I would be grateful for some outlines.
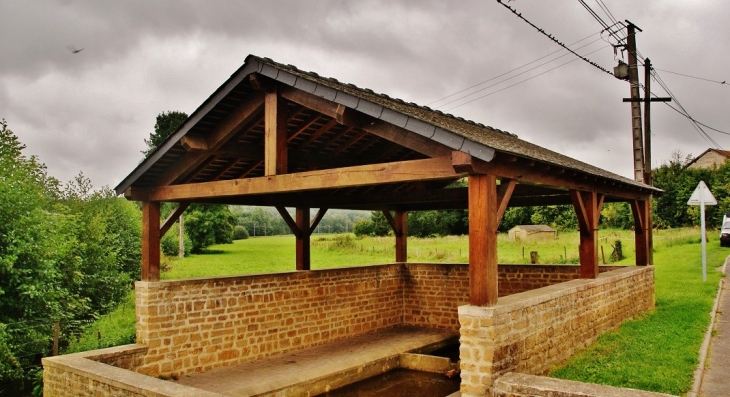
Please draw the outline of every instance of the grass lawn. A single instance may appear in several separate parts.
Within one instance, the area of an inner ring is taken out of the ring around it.
[[[566,366],[554,370],[550,376],[676,394],[684,393],[689,389],[698,358],[698,352],[707,326],[720,275],[713,268],[722,264],[730,251],[719,247],[715,232],[708,233],[708,282],[701,282],[699,229],[677,229],[661,231],[654,236],[657,309],[639,319],[625,323],[619,330],[605,335],[596,343],[572,358]],[[252,237],[224,245],[212,246],[208,253],[180,259],[167,258],[163,264],[170,267],[160,275],[164,279],[171,279],[287,271],[294,271],[295,242],[293,236]],[[394,237],[355,239],[352,235],[312,235],[312,269],[369,264],[388,263],[394,260]],[[565,263],[577,262],[578,233],[562,233],[557,241],[521,243],[509,242],[506,235],[499,235],[499,263],[528,263],[530,251],[539,251],[540,263]],[[79,341],[72,343],[67,352],[79,351],[128,343],[134,335],[134,319],[133,298],[131,294],[129,299],[116,310],[95,323]],[[408,249],[410,262],[468,262],[468,238],[464,236],[448,236],[428,239],[409,238]],[[634,260],[633,233],[628,231],[601,230],[598,234],[608,263],[614,242],[621,239],[626,259],[618,263],[632,264]]]
[[[699,237],[691,244],[658,245],[654,255],[656,296],[656,310],[638,319],[624,323],[619,330],[604,335],[594,344],[571,358],[565,366],[552,371],[550,376],[567,379],[647,390],[679,395],[686,393],[691,387],[693,373],[698,363],[698,353],[710,319],[710,314],[721,275],[714,267],[722,264],[730,251],[720,247],[716,236],[712,233],[707,247],[708,281],[702,282],[701,261]]]

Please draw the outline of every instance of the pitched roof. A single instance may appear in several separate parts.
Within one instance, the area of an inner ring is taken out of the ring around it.
[[[423,106],[411,103],[350,84],[342,83],[335,79],[322,77],[313,72],[305,72],[294,66],[277,63],[270,59],[249,55],[242,66],[222,85],[166,140],[131,172],[115,189],[119,195],[132,185],[147,186],[185,154],[180,145],[180,140],[188,134],[205,134],[213,125],[221,123],[231,108],[240,102],[242,97],[253,95],[247,84],[249,75],[258,74],[289,86],[407,130],[453,150],[465,152],[476,158],[490,162],[498,152],[597,177],[619,185],[645,192],[660,193],[660,190],[563,155],[520,139],[516,135],[491,127]],[[419,158],[417,153],[399,153],[399,159]],[[188,181],[205,181],[206,175],[200,175]]]
[[[689,167],[696,162],[709,153],[715,153],[720,155],[726,158],[730,158],[730,150],[723,150],[711,148],[709,148],[706,150],[698,156],[693,159],[689,163],[685,165],[685,169]]]

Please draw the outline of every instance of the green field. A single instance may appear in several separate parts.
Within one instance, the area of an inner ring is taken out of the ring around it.
[[[212,246],[206,254],[192,255],[183,259],[167,258],[163,260],[162,279],[172,279],[285,271],[292,271],[295,267],[295,240],[293,236],[272,236],[268,237],[253,237],[228,244]],[[394,237],[375,237],[355,238],[352,234],[344,235],[315,234],[311,240],[311,265],[313,269],[386,263],[394,262]],[[511,242],[506,234],[499,234],[498,259],[500,263],[529,263],[531,251],[538,251],[540,263],[578,263],[578,233],[561,233],[555,241]],[[468,236],[446,236],[431,238],[408,238],[408,256],[410,262],[439,262],[468,263]],[[632,231],[616,230],[599,231],[599,262],[612,263],[611,254],[616,240],[621,240],[625,259],[619,263],[629,264],[633,262],[634,246]],[[693,240],[699,241],[699,231],[695,229],[662,230],[655,234],[655,249],[658,251]]]
[[[597,343],[575,356],[564,367],[555,369],[550,376],[676,394],[684,393],[689,389],[703,336],[709,322],[709,316],[720,276],[713,268],[722,264],[730,250],[720,248],[716,232],[708,232],[708,282],[701,282],[699,229],[660,230],[654,237],[657,309],[639,319],[625,323],[619,331],[604,335]],[[224,245],[213,246],[208,253],[180,259],[167,257],[163,262],[162,279],[170,279],[287,271],[295,269],[295,241],[293,236],[253,237]],[[311,262],[313,269],[393,262],[394,254],[394,237],[379,237],[358,239],[351,235],[317,235],[312,236]],[[506,234],[499,236],[499,263],[528,263],[531,251],[538,251],[541,263],[577,263],[578,233],[561,233],[558,240],[547,242],[517,243],[508,241]],[[93,325],[79,341],[71,344],[68,353],[127,343],[134,338],[134,308],[131,296],[121,307]],[[468,236],[448,236],[428,239],[408,238],[409,262],[468,262]],[[618,263],[633,264],[634,246],[632,231],[599,231],[600,242],[608,263],[615,240],[621,240],[625,258]]]

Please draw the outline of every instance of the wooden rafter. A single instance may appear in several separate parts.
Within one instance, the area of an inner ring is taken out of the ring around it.
[[[260,95],[253,95],[240,105],[212,131],[206,137],[206,142],[207,150],[197,150],[190,152],[179,160],[156,180],[155,185],[168,185],[188,175],[202,164],[210,157],[212,153],[223,145],[246,125],[258,116],[263,109],[263,97]]]

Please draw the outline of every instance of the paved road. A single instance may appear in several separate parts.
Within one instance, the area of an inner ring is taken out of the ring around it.
[[[711,339],[709,352],[701,385],[699,395],[701,397],[721,397],[730,396],[730,281],[726,278],[722,280],[720,295],[715,322],[715,333]],[[725,270],[728,267],[726,262]]]

